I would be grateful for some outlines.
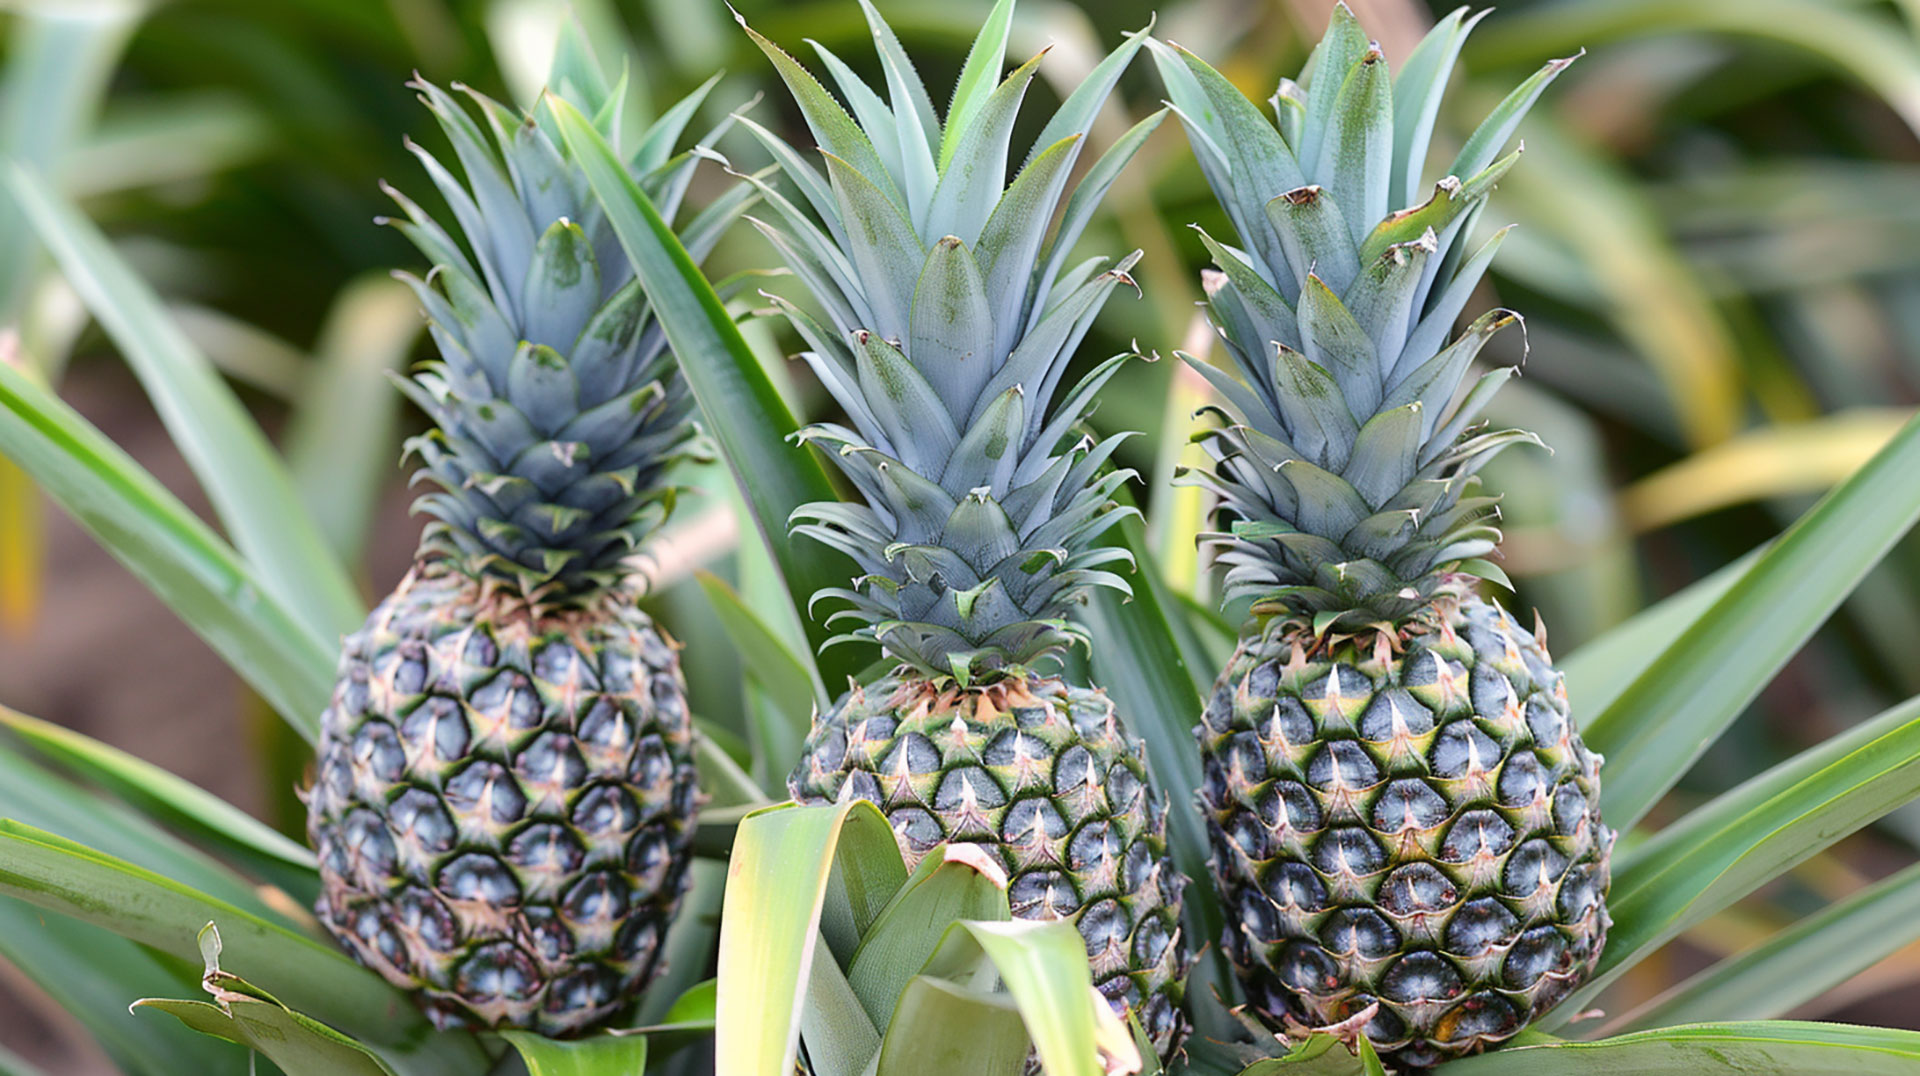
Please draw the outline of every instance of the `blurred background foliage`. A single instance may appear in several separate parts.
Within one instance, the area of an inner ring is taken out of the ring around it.
[[[1587,50],[1523,127],[1527,156],[1502,187],[1487,222],[1516,221],[1478,305],[1510,304],[1528,317],[1492,362],[1523,363],[1527,378],[1505,393],[1496,420],[1535,428],[1556,451],[1502,456],[1489,479],[1506,493],[1506,568],[1518,583],[1517,608],[1541,610],[1562,653],[1761,544],[1874,452],[1920,402],[1920,3],[1913,0],[1514,0],[1481,25],[1463,57],[1462,123],[1544,60]],[[5,0],[0,3],[0,154],[59,178],[277,434],[330,541],[360,566],[367,594],[383,593],[405,567],[418,523],[407,519],[398,443],[418,417],[401,411],[384,377],[418,353],[414,301],[384,274],[417,260],[397,234],[372,222],[387,206],[375,179],[428,195],[402,137],[429,128],[403,81],[411,70],[526,103],[537,89],[562,10],[573,9],[612,63],[633,55],[635,109],[674,98],[726,68],[706,110],[713,121],[764,89],[765,69],[719,0]],[[91,733],[193,778],[297,836],[304,747],[249,699],[191,635],[0,460],[0,700]],[[1699,799],[1920,689],[1920,542],[1907,540],[1673,795]],[[654,551],[660,582],[649,604],[704,660],[688,670],[699,711],[764,792],[778,799],[793,731],[742,677],[722,622],[731,590],[760,610],[785,608],[757,542],[740,546],[731,484],[713,467],[686,478],[703,489]],[[1208,57],[1257,98],[1303,61],[1331,0],[1027,0],[1011,52],[1053,48],[1044,76],[1069,86],[1125,31],[1146,25]],[[1140,299],[1110,305],[1084,361],[1127,349],[1207,351],[1210,336],[1196,309],[1203,253],[1185,224],[1224,227],[1176,130],[1166,129],[1138,159],[1084,243],[1091,250],[1143,249]],[[35,370],[169,483],[191,485],[146,401],[9,201],[0,208],[0,359]],[[1130,444],[1160,572],[1210,603],[1191,539],[1206,510],[1196,491],[1168,484],[1205,385],[1174,361],[1134,365],[1107,393],[1097,424],[1148,432]],[[1635,970],[1613,1006],[1623,1012],[1686,972],[1912,860],[1920,819],[1911,809],[1806,866]],[[88,1072],[94,1047],[20,976],[0,973],[1,1042],[63,1072]],[[950,85],[989,0],[880,3],[935,85]],[[1915,1025],[1920,1006],[1920,952],[1908,949],[1825,997],[1811,1016]],[[809,36],[850,57],[867,30],[848,0],[735,0],[760,30],[791,47]],[[1446,2],[1351,0],[1392,61],[1405,55]],[[1144,66],[1130,73],[1094,137],[1108,141],[1158,105],[1159,86]],[[750,333],[803,414],[826,406],[770,323]],[[751,229],[739,229],[708,265],[715,278],[771,261]],[[780,93],[753,106],[761,121],[799,130]],[[737,168],[760,164],[745,139],[722,143]],[[728,181],[708,168],[696,201]]]

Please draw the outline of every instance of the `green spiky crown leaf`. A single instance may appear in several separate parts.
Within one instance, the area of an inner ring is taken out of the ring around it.
[[[1013,3],[999,2],[969,53],[943,122],[890,28],[863,0],[886,79],[884,99],[827,49],[814,47],[852,110],[852,116],[788,54],[748,28],[792,91],[824,159],[824,175],[768,130],[743,120],[784,169],[799,199],[762,189],[776,221],[754,221],[811,291],[826,322],[772,296],[810,349],[803,356],[847,415],[847,424],[816,423],[801,437],[826,449],[866,502],[807,504],[794,514],[795,530],[851,555],[864,573],[851,588],[829,588],[815,597],[846,602],[833,617],[859,625],[840,639],[868,639],[925,673],[974,682],[1027,666],[1080,636],[1070,612],[1090,586],[1127,587],[1106,565],[1127,560],[1123,552],[1091,545],[1115,516],[1111,495],[1131,474],[1104,466],[1123,435],[1096,442],[1075,433],[1098,391],[1127,356],[1110,358],[1055,400],[1065,368],[1098,311],[1134,261],[1096,258],[1068,268],[1065,259],[1113,178],[1160,120],[1156,114],[1115,143],[1069,194],[1072,168],[1096,113],[1147,34],[1136,33],[1105,59],[1049,120],[1010,185],[1007,169],[1012,126],[1039,55],[1000,80]],[[1047,234],[1063,198],[1066,205],[1050,241]]]
[[[464,181],[420,147],[408,143],[448,205],[464,245],[410,199],[389,188],[406,217],[392,222],[435,264],[425,279],[399,273],[423,303],[439,355],[401,385],[437,426],[407,444],[423,465],[415,479],[435,487],[415,502],[430,517],[420,553],[544,606],[581,606],[636,577],[626,558],[671,512],[674,491],[662,483],[666,470],[691,453],[693,401],[622,249],[563,141],[534,119],[462,86],[479,116],[438,86],[416,79],[414,85],[452,144]],[[671,220],[685,193],[700,155],[673,149],[712,82],[660,115],[626,159],[638,181]],[[625,80],[610,87],[576,34],[568,34],[556,60],[552,91],[566,96],[611,136],[620,129]],[[704,256],[753,195],[738,185],[684,225],[681,239],[696,258]]]
[[[1468,255],[1467,240],[1490,191],[1520,154],[1498,155],[1534,99],[1569,61],[1552,61],[1508,96],[1470,137],[1438,183],[1424,188],[1421,177],[1439,105],[1462,43],[1479,17],[1452,12],[1417,47],[1396,77],[1343,4],[1299,80],[1281,80],[1269,118],[1215,70],[1186,51],[1152,42],[1153,56],[1211,187],[1239,235],[1241,248],[1201,235],[1219,270],[1208,279],[1208,306],[1240,377],[1187,357],[1224,395],[1219,424],[1199,435],[1213,463],[1195,479],[1216,492],[1231,531],[1207,536],[1219,548],[1228,598],[1253,596],[1258,608],[1309,617],[1317,633],[1396,624],[1422,612],[1459,572],[1505,581],[1487,557],[1499,541],[1494,497],[1479,495],[1477,471],[1507,445],[1538,440],[1522,430],[1487,431],[1474,420],[1512,369],[1493,369],[1462,392],[1472,360],[1488,338],[1519,318],[1505,309],[1486,313],[1450,341],[1452,329],[1505,231]]]

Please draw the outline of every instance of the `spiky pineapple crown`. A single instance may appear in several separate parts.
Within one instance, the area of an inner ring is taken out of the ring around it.
[[[1109,293],[1123,282],[1136,254],[1111,267],[1100,257],[1067,268],[1066,258],[1103,193],[1161,117],[1153,116],[1113,144],[1068,197],[1070,173],[1095,115],[1148,31],[1132,35],[1070,95],[1044,128],[1010,186],[1007,171],[1012,126],[1039,55],[1000,80],[1014,3],[1001,0],[970,50],[943,121],[897,39],[872,6],[862,1],[887,81],[885,99],[824,47],[813,46],[851,108],[849,113],[794,59],[748,27],[791,91],[824,158],[825,176],[772,133],[744,119],[786,173],[800,199],[762,189],[779,222],[754,220],[813,294],[827,322],[771,296],[807,344],[806,360],[847,415],[848,424],[816,423],[801,437],[826,449],[866,502],[807,504],[794,514],[795,530],[849,554],[864,573],[851,588],[829,588],[817,596],[847,603],[834,617],[859,626],[839,639],[877,640],[889,654],[928,673],[970,683],[1022,669],[1080,636],[1069,611],[1093,585],[1127,590],[1123,579],[1101,568],[1127,556],[1091,542],[1115,518],[1111,494],[1132,472],[1102,472],[1123,434],[1094,442],[1073,432],[1125,355],[1102,362],[1055,402],[1064,369]],[[1049,242],[1048,227],[1064,197],[1066,207]]]
[[[1501,448],[1537,439],[1522,430],[1487,431],[1474,420],[1512,370],[1496,368],[1461,393],[1472,360],[1490,335],[1519,319],[1504,309],[1484,314],[1449,343],[1451,329],[1499,245],[1504,229],[1468,257],[1465,243],[1493,186],[1520,154],[1496,157],[1535,98],[1570,60],[1552,61],[1510,94],[1478,128],[1425,198],[1422,173],[1439,106],[1461,46],[1477,19],[1458,9],[1438,23],[1392,79],[1386,61],[1343,3],[1298,81],[1283,79],[1271,100],[1277,125],[1209,65],[1184,50],[1152,42],[1153,56],[1203,171],[1243,244],[1234,248],[1200,233],[1220,272],[1209,280],[1207,305],[1241,378],[1189,357],[1227,400],[1220,423],[1200,437],[1214,464],[1196,479],[1216,492],[1231,531],[1213,535],[1226,571],[1227,597],[1254,596],[1257,609],[1310,618],[1316,633],[1398,625],[1421,612],[1460,573],[1505,581],[1487,557],[1498,541],[1494,497],[1477,495],[1478,472]]]
[[[636,577],[625,559],[671,512],[674,492],[662,482],[668,468],[691,454],[693,402],[631,267],[563,141],[536,120],[456,83],[478,110],[480,122],[452,95],[418,78],[413,84],[452,144],[464,181],[416,144],[408,144],[447,203],[464,245],[406,196],[387,188],[406,216],[393,222],[435,266],[425,279],[401,273],[422,302],[439,355],[400,384],[438,427],[408,441],[408,450],[424,464],[415,477],[436,487],[415,502],[430,517],[419,556],[440,561],[529,602],[552,608],[582,607]],[[712,81],[659,116],[627,159],[630,171],[671,220],[698,164],[694,153],[672,151]],[[626,77],[610,87],[575,29],[563,35],[551,85],[612,137],[620,129]],[[738,187],[685,224],[681,239],[697,258],[703,256],[752,196]]]

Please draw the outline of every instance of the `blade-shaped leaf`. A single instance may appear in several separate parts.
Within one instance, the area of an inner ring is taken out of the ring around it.
[[[180,1027],[127,1019],[125,1006],[144,993],[191,992],[197,979],[193,965],[163,957],[105,930],[61,916],[54,916],[21,901],[0,897],[0,957],[38,985],[48,997],[72,1015],[120,1069],[133,1076],[170,1076],[184,1070],[215,1076],[246,1076],[249,1070],[244,1052],[198,1036]]]
[[[808,502],[838,499],[818,458],[786,441],[799,427],[726,309],[671,230],[591,123],[564,101],[548,97],[548,105],[637,272],[703,412],[706,427],[720,445],[799,611],[816,654],[823,649],[833,632],[804,614],[809,599],[820,588],[842,585],[856,573],[849,561],[815,542],[790,538],[786,524],[794,509]],[[843,647],[820,659],[821,680],[833,684],[859,670]]]
[[[321,1023],[272,1002],[236,997],[228,1000],[226,1010],[210,1002],[149,997],[133,1003],[134,1012],[151,1011],[175,1017],[182,1025],[208,1036],[242,1045],[267,1057],[288,1076],[393,1076],[393,1070],[356,1042]]]
[[[937,163],[940,170],[946,170],[957,144],[959,133],[970,125],[974,116],[984,105],[999,81],[1013,16],[1014,0],[997,0],[969,49],[949,105]]]
[[[1668,597],[1649,606],[1585,644],[1559,662],[1576,718],[1583,725],[1605,710],[1736,583],[1743,578],[1761,552],[1756,550]]]
[[[969,921],[959,924],[994,963],[1008,992],[1013,995],[1047,1076],[1102,1076],[1105,1070],[1099,1058],[1104,1039],[1113,1047],[1099,1026],[1103,1015],[1111,1019],[1111,1011],[1093,987],[1082,936],[1069,921],[1014,920],[1002,922]],[[1122,1042],[1131,1049],[1130,1038]]]
[[[1582,1010],[1599,989],[1665,942],[1855,830],[1920,795],[1920,699],[1916,697],[1741,784],[1619,856],[1607,905],[1614,921],[1596,975],[1548,1018],[1555,1024]]]
[[[1447,1076],[1603,1076],[1739,1076],[1760,1073],[1800,1076],[1906,1076],[1920,1067],[1920,1032],[1836,1024],[1774,1021],[1744,1023],[1704,1024],[1670,1028],[1590,1042],[1564,1042],[1511,1046],[1447,1064]]]
[[[1017,1007],[1003,994],[972,989],[941,979],[917,974],[908,982],[882,1044],[876,1076],[1021,1076],[1032,1044]]]
[[[361,1043],[305,1015],[290,1010],[274,997],[218,966],[223,944],[216,924],[208,922],[198,934],[204,969],[199,986],[214,998],[213,1002],[150,998],[133,1003],[134,1013],[148,1007],[175,1016],[181,1023],[204,1034],[241,1044],[266,1056],[289,1076],[395,1076],[394,1070]]]
[[[293,841],[239,809],[187,781],[125,752],[66,728],[33,718],[0,705],[0,723],[43,753],[87,779],[96,782],[148,815],[231,857],[245,867],[272,878],[291,892],[302,893],[310,884],[316,866],[313,854],[304,846]]]
[[[1237,1076],[1368,1076],[1361,1060],[1352,1049],[1331,1034],[1319,1033],[1295,1045],[1282,1056],[1259,1061],[1243,1069],[1236,1066],[1222,1070]]]
[[[1583,734],[1588,744],[1609,758],[1603,788],[1603,811],[1610,824],[1623,832],[1639,820],[1725,729],[1920,515],[1920,488],[1911,477],[1920,471],[1920,419],[1915,419],[1855,475],[1823,499],[1761,555],[1751,568],[1605,711],[1596,715]]]
[[[1170,626],[1180,607],[1154,568],[1141,522],[1130,517],[1108,531],[1105,542],[1128,548],[1135,562],[1131,601],[1103,587],[1094,591],[1087,607],[1090,632],[1100,645],[1091,647],[1096,679],[1112,695],[1125,724],[1147,744],[1146,757],[1157,787],[1175,808],[1168,811],[1168,839],[1176,870],[1203,885],[1208,877],[1210,849],[1199,813],[1182,805],[1192,805],[1203,776],[1192,736],[1206,700],[1201,690],[1215,675],[1204,653],[1190,643],[1192,636]],[[1192,971],[1188,998],[1210,997],[1216,991],[1232,1005],[1239,987],[1222,952],[1214,945]],[[1183,927],[1190,944],[1197,946],[1222,936],[1225,924],[1218,901],[1203,898],[1197,885],[1183,905]],[[1228,1038],[1238,1027],[1220,1009],[1195,1006],[1200,1033]],[[1124,509],[1131,502],[1124,490],[1115,497]]]
[[[225,938],[228,967],[299,1009],[365,1040],[402,1074],[461,1076],[486,1069],[486,1055],[471,1035],[434,1032],[410,999],[337,950],[154,873],[29,826],[0,819],[0,892],[101,927],[184,960],[198,954],[197,933],[209,920],[218,924]]]
[[[0,362],[0,451],[20,466],[234,668],[277,711],[311,740],[332,688],[334,656],[331,646],[294,616],[219,537],[146,472],[68,406],[5,364]]]
[[[1793,924],[1760,944],[1724,960],[1670,988],[1609,1025],[1609,1030],[1627,1030],[1710,1021],[1765,1019],[1779,1016],[1825,993],[1899,949],[1920,939],[1920,866],[1905,869]]]
[[[1006,880],[997,863],[988,863],[984,871],[977,845],[949,846],[943,860],[922,878],[917,874],[885,908],[862,939],[847,968],[848,981],[877,1028],[887,1028],[903,990],[937,950],[950,924],[963,919],[1003,920],[1011,917],[1005,889]]]
[[[338,556],[349,565],[359,563],[379,495],[392,476],[398,445],[398,397],[387,376],[401,370],[422,326],[418,303],[406,287],[383,275],[350,282],[335,301],[321,332],[311,375],[298,399],[286,435],[287,454],[297,491]]]
[[[239,548],[255,566],[264,585],[315,635],[327,640],[357,628],[366,612],[356,588],[296,495],[284,463],[234,395],[166,314],[152,290],[121,261],[96,226],[38,176],[16,166],[11,172],[9,188],[79,294],[128,360]]]
[[[767,762],[764,785],[771,792],[784,796],[785,767],[800,756],[800,748],[809,728],[814,707],[827,705],[826,694],[814,677],[812,665],[790,650],[775,632],[723,580],[703,571],[697,577],[714,613],[753,680],[771,702],[768,715],[779,720],[752,721],[759,713],[750,714],[750,731],[760,739],[755,745],[755,758]]]
[[[716,1029],[716,1071],[751,1076],[785,1076],[793,1071],[810,975],[834,967],[835,952],[851,953],[854,944],[907,877],[892,833],[879,809],[863,800],[833,807],[779,806],[751,815],[739,828],[732,851],[720,944]]]
[[[648,1050],[646,1037],[639,1035],[615,1035],[603,1033],[579,1039],[560,1041],[524,1031],[506,1031],[501,1034],[517,1050],[527,1067],[530,1076],[629,1076],[645,1072]]]
[[[124,804],[105,799],[64,779],[8,743],[0,743],[0,819],[39,828],[163,875],[213,898],[284,924],[292,920],[262,894],[261,887],[203,851],[184,842]]]

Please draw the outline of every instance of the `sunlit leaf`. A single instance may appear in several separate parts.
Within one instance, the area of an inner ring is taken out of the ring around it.
[[[1909,1076],[1920,1064],[1920,1032],[1835,1024],[1778,1021],[1692,1025],[1639,1033],[1591,1042],[1564,1042],[1527,1046],[1510,1046],[1446,1065],[1447,1076],[1653,1076],[1748,1076],[1761,1073],[1797,1076]]]
[[[289,722],[312,739],[332,688],[333,646],[300,622],[219,537],[155,479],[65,403],[0,362],[0,451],[21,467],[201,637]]]
[[[150,287],[127,267],[96,226],[41,178],[17,166],[10,171],[8,187],[73,286],[115,342],[145,386],[169,432],[201,482],[238,547],[255,566],[264,585],[316,636],[325,640],[356,628],[366,611],[356,589],[295,494],[284,463],[236,397],[168,317]]]
[[[646,1037],[639,1035],[615,1035],[602,1033],[567,1041],[555,1040],[524,1031],[504,1031],[501,1036],[514,1046],[527,1066],[530,1076],[627,1076],[644,1072],[648,1050]]]

